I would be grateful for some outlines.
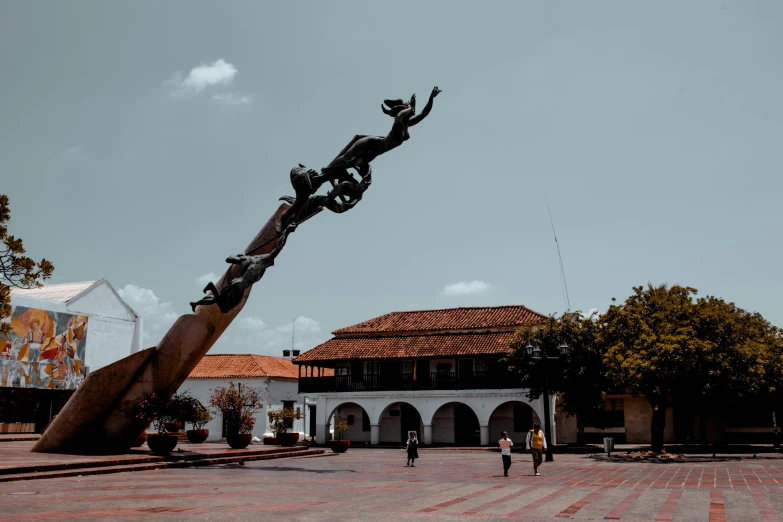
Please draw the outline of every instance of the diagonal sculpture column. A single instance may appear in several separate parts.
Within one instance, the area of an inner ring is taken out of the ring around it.
[[[147,423],[133,418],[133,407],[138,398],[147,393],[174,394],[199,361],[208,351],[240,312],[251,292],[248,287],[239,304],[227,313],[222,313],[217,306],[198,306],[195,313],[181,316],[156,347],[146,349],[93,372],[84,381],[34,446],[32,452],[107,454],[127,452],[137,437],[147,428]],[[290,205],[282,204],[244,251],[266,253],[274,249],[276,236],[280,233],[282,219]],[[221,290],[234,278],[240,275],[238,265],[232,265],[215,286]]]

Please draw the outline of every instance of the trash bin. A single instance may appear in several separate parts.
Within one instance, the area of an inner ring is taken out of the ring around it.
[[[604,449],[605,453],[610,454],[613,450],[613,438],[609,437],[607,437],[603,439],[604,445]]]

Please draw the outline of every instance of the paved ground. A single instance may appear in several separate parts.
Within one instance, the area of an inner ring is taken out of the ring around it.
[[[515,455],[510,477],[503,478],[500,455],[491,452],[423,450],[415,468],[405,467],[405,453],[399,450],[352,449],[344,455],[205,467],[0,484],[0,521],[55,520],[183,520],[374,521],[502,519],[553,520],[573,519],[596,520],[780,521],[783,510],[783,460],[759,460],[701,464],[621,464],[601,462],[577,455],[557,455],[557,462],[543,465],[541,477],[533,477],[527,455]]]

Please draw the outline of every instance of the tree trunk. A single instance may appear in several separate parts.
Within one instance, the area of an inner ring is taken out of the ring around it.
[[[651,450],[655,452],[659,452],[663,451],[664,445],[664,433],[666,422],[666,403],[656,404],[651,404],[653,409],[651,427]]]
[[[707,446],[707,421],[708,419],[706,414],[700,413],[699,418],[699,422],[700,446]]]

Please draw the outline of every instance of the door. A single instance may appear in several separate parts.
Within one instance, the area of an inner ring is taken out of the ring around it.
[[[309,436],[314,439],[316,432],[316,405],[309,405],[308,417],[309,419]]]
[[[469,389],[473,388],[472,381],[473,383],[473,359],[458,359],[459,385],[458,383],[459,389]]]

